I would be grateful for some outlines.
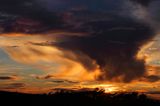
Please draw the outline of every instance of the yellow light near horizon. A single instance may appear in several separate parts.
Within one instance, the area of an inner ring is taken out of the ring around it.
[[[99,88],[103,90],[104,90],[105,93],[112,93],[124,91],[126,89],[123,89],[119,86],[121,85],[113,84],[99,84],[95,85],[90,85],[89,88]]]
[[[110,87],[112,88],[107,88],[103,89],[105,90],[105,94],[106,93],[118,92],[119,91],[118,87]]]

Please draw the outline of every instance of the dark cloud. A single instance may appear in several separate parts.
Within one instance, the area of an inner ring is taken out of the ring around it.
[[[79,83],[79,82],[67,80],[55,80],[51,82],[58,83],[66,83],[75,84]]]
[[[45,76],[37,76],[34,78],[39,79],[43,79],[41,80],[45,79],[43,80],[48,80],[53,79],[52,82],[51,80],[51,82],[58,83],[68,83],[72,84],[79,83],[78,81],[74,81],[62,79],[54,79],[53,80],[54,76],[55,75],[47,75]]]
[[[76,84],[80,82],[76,81],[65,80],[65,82],[73,84]]]
[[[148,76],[147,75],[146,80],[150,82],[155,82],[160,80],[160,77],[155,75],[150,75],[152,76]]]
[[[51,82],[58,83],[64,83],[66,81],[60,80],[55,80]]]
[[[50,11],[55,11],[53,10],[62,11],[70,10],[74,8],[83,8],[94,11],[101,11],[105,10],[110,11],[119,9],[122,5],[120,5],[124,3],[123,2],[127,0],[76,0],[77,1],[73,0],[53,0],[55,1],[51,0],[39,0],[40,2],[43,6],[44,7],[45,7]]]
[[[86,37],[66,37],[65,41],[60,43],[56,44],[55,45],[62,49],[71,51],[78,55],[81,53],[81,56],[77,56],[83,58],[85,55],[89,57],[99,65],[101,70],[104,74],[97,79],[101,80],[113,80],[120,81],[115,79],[122,76],[121,81],[128,82],[129,82],[144,75],[145,71],[145,67],[144,62],[143,60],[138,60],[134,57],[138,51],[140,46],[141,46],[145,43],[151,38],[152,38],[153,33],[151,28],[147,25],[140,23],[130,19],[124,19],[118,16],[114,19],[109,21],[98,21],[86,23],[84,26],[89,26],[96,32]],[[84,63],[79,59],[79,60],[83,65]],[[88,67],[84,65],[87,69],[88,69]],[[91,62],[87,64],[92,64]]]
[[[1,75],[0,80],[12,80],[12,77],[6,76],[2,76]]]
[[[33,33],[39,33],[46,32],[52,29],[57,29],[62,28],[67,24],[63,22],[62,18],[61,13],[72,10],[76,10],[80,8],[83,10],[85,7],[85,10],[89,11],[100,12],[107,12],[112,14],[114,13],[118,14],[121,13],[121,9],[124,5],[122,4],[126,1],[124,0],[100,0],[102,1],[96,0],[82,0],[78,1],[72,0],[67,1],[61,0],[35,0],[9,0],[1,0],[0,3],[0,24],[3,33],[4,32],[14,32]],[[83,14],[84,18],[87,14]],[[80,13],[77,13],[73,15],[77,15]],[[69,19],[65,19],[66,22]],[[78,22],[74,24],[78,25]],[[57,8],[61,8],[59,12],[59,9]],[[68,26],[64,27],[67,28]]]
[[[151,3],[149,2],[155,1],[153,0],[130,0],[137,3],[138,3],[142,5],[147,6]]]
[[[38,33],[47,31],[51,28],[55,28],[58,27],[60,21],[59,20],[58,16],[54,13],[49,12],[43,8],[38,5],[35,1],[36,0],[13,0],[1,0],[0,3],[0,25],[3,29],[3,32],[15,32],[32,33]]]
[[[0,76],[0,80],[15,80],[19,78],[16,76]]]
[[[4,88],[7,89],[14,89],[21,88],[25,87],[25,84],[23,83],[12,83],[8,85]]]
[[[20,16],[22,16],[30,18],[39,20],[43,21],[47,21],[45,22],[50,21],[51,23],[51,19],[52,17],[52,21],[56,22],[54,20],[54,14],[49,14],[49,12],[48,12],[43,8],[42,8],[38,5],[36,4],[35,0],[22,0],[24,1],[18,0],[13,0],[15,1],[7,0],[3,0],[1,1],[0,2],[0,11],[3,12],[10,14],[14,14]],[[48,16],[53,16],[51,17]]]
[[[55,77],[52,75],[48,75],[43,78],[45,79],[49,79]]]
[[[49,74],[50,75],[41,76],[37,76],[34,78],[39,79],[49,79],[54,78],[54,76]]]
[[[72,10],[68,12],[67,17],[66,14],[62,16],[64,18],[64,22],[62,26],[65,25],[65,30],[73,32],[86,32],[89,34],[86,36],[76,36],[61,38],[62,43],[53,44],[66,52],[70,51],[76,54],[77,58],[74,58],[68,55],[65,56],[75,61],[79,61],[87,70],[92,71],[97,67],[96,64],[98,65],[103,73],[104,74],[97,79],[100,80],[112,80],[119,81],[119,79],[115,79],[121,77],[121,81],[125,82],[129,82],[137,78],[142,77],[145,73],[145,65],[144,60],[137,60],[135,57],[140,47],[151,39],[154,32],[150,26],[150,25],[140,22],[136,21],[136,19],[132,19],[127,16],[120,16],[119,12],[122,5],[123,4],[119,2],[117,3],[113,2],[114,0],[109,0],[108,2],[102,1],[98,5],[102,4],[106,5],[111,4],[110,9],[103,8],[103,10],[107,10],[107,12],[102,11],[100,12],[95,11],[93,12],[89,11],[95,9],[79,10]],[[143,2],[145,1],[133,1],[146,6],[149,1]],[[83,5],[86,1],[77,1]],[[66,1],[59,1],[63,4],[66,5]],[[77,4],[71,0],[69,3]],[[46,76],[46,79],[52,77],[54,76]],[[88,1],[87,7],[91,8]],[[51,6],[54,2],[49,1]],[[110,13],[108,11],[112,10],[115,10]],[[99,8],[96,5],[95,8]],[[113,7],[116,7],[116,9],[113,9]],[[93,2],[97,2],[96,0]],[[125,2],[122,0],[121,1]]]

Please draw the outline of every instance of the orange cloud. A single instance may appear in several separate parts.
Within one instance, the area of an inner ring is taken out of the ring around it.
[[[3,39],[0,39],[1,41],[0,45],[4,50],[10,57],[11,58],[17,62],[30,65],[34,67],[39,68],[42,70],[47,70],[51,72],[54,77],[64,79],[80,81],[96,80],[97,77],[101,74],[99,69],[98,67],[91,71],[88,71],[80,62],[76,61],[78,57],[74,54],[70,52],[67,52],[63,50],[61,50],[52,45],[53,46],[48,45],[42,46],[44,45],[33,45],[37,43],[42,44],[48,42],[49,39],[42,36],[29,36],[23,35],[20,37],[4,37],[6,36],[0,37]],[[50,65],[50,68],[45,68],[46,66],[46,64],[54,64],[52,65],[54,66]],[[54,41],[54,39],[51,40]],[[29,43],[32,42],[34,43]],[[85,58],[88,59],[90,58]],[[93,60],[88,60],[91,61]]]

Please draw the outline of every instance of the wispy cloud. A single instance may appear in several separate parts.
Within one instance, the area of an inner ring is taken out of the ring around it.
[[[0,76],[0,80],[19,80],[21,78],[15,75],[11,75],[13,76]]]
[[[10,90],[15,89],[26,87],[25,86],[25,84],[23,83],[10,83],[12,84],[8,84],[7,86],[0,88],[3,89],[12,89]]]

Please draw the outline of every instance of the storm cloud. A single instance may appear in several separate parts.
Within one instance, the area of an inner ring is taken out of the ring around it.
[[[135,57],[141,46],[142,46],[151,40],[154,36],[155,31],[151,24],[146,22],[141,22],[134,17],[129,15],[124,12],[122,7],[126,5],[123,4],[126,0],[101,0],[103,1],[95,0],[80,0],[82,1],[68,0],[70,1],[58,0],[53,1],[51,0],[31,1],[25,1],[17,0],[12,3],[16,5],[9,4],[9,0],[1,1],[0,7],[0,11],[9,16],[9,20],[13,19],[12,24],[5,21],[5,32],[21,32],[25,33],[30,32],[42,33],[46,31],[53,30],[66,30],[69,32],[77,32],[86,33],[86,35],[79,36],[64,36],[59,40],[62,42],[57,42],[50,45],[54,46],[65,52],[71,52],[76,55],[76,59],[66,54],[65,57],[78,62],[82,64],[88,71],[93,71],[98,66],[102,73],[101,75],[97,77],[97,80],[104,80],[122,82],[130,82],[136,79],[144,76],[146,72],[145,66],[145,62],[143,59],[139,60]],[[128,0],[134,4],[131,5],[140,5],[145,6],[145,9],[150,7],[148,7],[152,0]],[[131,8],[130,12],[134,12]],[[16,26],[16,30],[11,28],[13,28]],[[20,30],[17,26],[19,24]]]
[[[104,21],[106,22],[102,21],[87,23],[97,32],[101,32],[99,33],[94,33],[87,37],[68,37],[62,42],[55,45],[60,47],[61,49],[73,51],[75,54],[80,55],[77,53],[80,53],[86,55],[91,58],[91,59],[97,63],[103,73],[98,79],[99,80],[112,80],[119,81],[119,79],[115,79],[121,77],[120,81],[129,82],[144,75],[145,73],[145,67],[144,60],[137,60],[135,57],[140,47],[145,43],[151,38],[153,34],[152,30],[149,26],[139,23],[135,22],[132,20],[128,21],[120,19],[121,20]],[[85,56],[81,55],[81,59]],[[88,69],[89,69],[85,64],[84,66]],[[82,64],[84,64],[81,60]],[[89,67],[91,66],[93,65],[89,65]]]
[[[126,15],[127,16],[122,16],[118,14],[118,10],[115,11],[117,12],[112,12],[112,15],[108,15],[108,17],[110,16],[109,20],[104,20],[102,19],[91,21],[86,22],[81,25],[78,29],[82,29],[84,31],[88,30],[89,34],[90,35],[83,37],[65,37],[63,42],[61,42],[54,45],[58,46],[61,50],[71,51],[77,55],[77,57],[82,57],[76,61],[78,61],[85,67],[90,71],[95,68],[93,62],[87,63],[91,65],[85,65],[87,64],[80,60],[88,60],[83,58],[85,56],[89,57],[92,61],[96,62],[100,69],[103,74],[96,79],[99,80],[106,80],[120,82],[130,82],[134,80],[145,76],[146,73],[145,60],[141,59],[137,60],[136,56],[141,47],[146,44],[154,37],[156,29],[153,26],[155,21],[153,18],[154,14],[148,13],[150,12],[145,13],[147,9],[150,9],[149,4],[152,2],[149,0],[145,1],[141,0],[140,1],[132,0],[133,6],[140,5],[145,6],[145,8],[136,8],[137,10],[131,10],[130,12],[140,11],[138,10],[140,9],[144,9],[141,14],[134,16],[130,18]],[[139,22],[138,17],[142,18],[146,17],[146,14],[149,15],[149,20]],[[150,78],[149,76],[148,79]]]

